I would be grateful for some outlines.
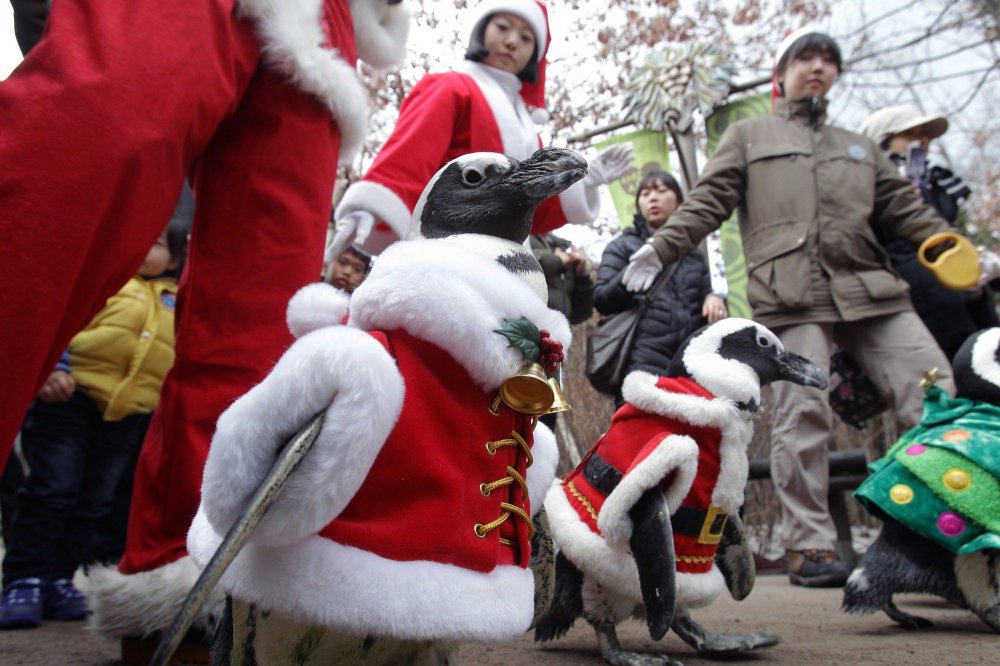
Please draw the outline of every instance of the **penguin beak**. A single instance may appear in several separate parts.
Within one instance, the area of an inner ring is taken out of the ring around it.
[[[780,378],[804,386],[814,387],[822,390],[827,388],[828,382],[823,372],[815,365],[804,357],[789,351],[785,350],[777,354]]]
[[[529,199],[538,202],[563,191],[587,174],[587,162],[578,154],[572,151],[556,148],[544,148],[536,151],[533,155],[519,163],[508,175],[507,184],[520,192]]]

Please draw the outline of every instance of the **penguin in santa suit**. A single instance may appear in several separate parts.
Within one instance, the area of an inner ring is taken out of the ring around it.
[[[187,540],[194,560],[204,566],[269,469],[282,443],[318,412],[326,410],[319,437],[220,582],[232,599],[232,664],[295,663],[445,663],[457,640],[508,640],[527,630],[534,611],[534,581],[530,568],[532,520],[554,475],[558,454],[553,435],[532,414],[520,412],[502,399],[501,387],[525,364],[524,345],[540,349],[569,345],[571,331],[563,315],[546,307],[544,276],[524,244],[536,205],[584,176],[587,162],[571,151],[546,149],[521,162],[492,152],[467,155],[450,162],[430,181],[417,207],[409,237],[385,250],[349,301],[327,285],[317,284],[300,291],[289,305],[289,323],[298,338],[264,381],[236,401],[220,418],[204,472],[201,504]],[[239,633],[252,626],[252,637]]]
[[[742,599],[752,590],[755,574],[753,559],[739,516],[748,472],[746,449],[752,434],[752,416],[759,410],[761,386],[781,379],[822,389],[827,384],[820,370],[806,359],[785,349],[777,337],[762,325],[732,317],[699,330],[684,343],[663,378],[639,370],[628,375],[623,385],[624,406],[615,413],[608,431],[569,475],[553,483],[544,502],[558,554],[555,601],[536,627],[535,640],[550,641],[566,632],[578,616],[584,616],[596,631],[603,657],[610,663],[674,664],[669,658],[639,655],[621,650],[614,625],[634,614],[644,615],[652,638],[659,641],[669,628],[702,653],[719,654],[742,652],[778,643],[778,638],[766,632],[734,636],[709,634],[689,616],[689,610],[710,604],[726,584],[735,599]]]
[[[892,600],[896,593],[934,594],[973,612],[995,632],[1000,633],[1000,430],[1000,328],[988,328],[971,335],[957,351],[953,362],[956,396],[952,398],[938,386],[928,386],[923,418],[880,459],[870,465],[872,473],[854,493],[864,507],[885,523],[881,532],[861,559],[844,587],[843,609],[850,613],[870,613],[881,610],[905,628],[931,627],[931,621],[903,611]]]

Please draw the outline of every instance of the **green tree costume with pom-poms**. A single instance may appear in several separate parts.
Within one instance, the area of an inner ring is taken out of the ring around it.
[[[951,397],[942,389],[932,386],[927,392],[923,417],[920,423],[903,435],[884,457],[870,465],[871,475],[854,493],[865,508],[878,516],[889,516],[921,535],[957,554],[965,554],[989,548],[1000,548],[1000,407],[983,402]]]

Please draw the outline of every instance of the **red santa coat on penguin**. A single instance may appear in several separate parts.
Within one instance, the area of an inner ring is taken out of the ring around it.
[[[720,400],[690,379],[659,377],[645,372],[632,372],[622,386],[626,404],[614,414],[611,427],[575,470],[552,488],[545,501],[554,538],[568,557],[605,585],[641,601],[636,563],[627,549],[633,525],[628,513],[645,490],[659,485],[673,514],[680,510],[701,517],[697,530],[685,535],[674,530],[678,604],[692,609],[710,603],[724,588],[724,579],[715,564],[715,551],[721,535],[721,518],[740,509],[748,471],[746,448],[752,435],[752,426],[732,400]],[[593,472],[599,468],[618,470],[618,483],[602,484]]]
[[[274,460],[276,446],[316,413],[326,408],[323,428],[315,444],[220,582],[236,599],[257,605],[269,614],[353,634],[419,640],[512,639],[527,629],[534,611],[534,579],[529,567],[531,520],[554,476],[558,453],[551,431],[498,400],[500,385],[523,366],[522,354],[500,332],[508,321],[526,319],[566,346],[571,339],[566,317],[547,307],[541,270],[518,274],[534,257],[518,242],[475,233],[442,237],[425,222],[415,229],[436,239],[419,238],[394,244],[379,257],[366,281],[352,294],[347,325],[327,325],[301,336],[262,383],[240,398],[220,419],[205,469],[201,505],[188,539],[193,559],[205,564]],[[345,309],[323,305],[324,284],[300,291],[289,308],[290,325],[298,333],[324,322],[341,322]],[[479,154],[454,161],[461,164],[505,164],[506,158]],[[498,176],[495,168],[477,170],[481,183]],[[458,207],[443,204],[444,215]]]
[[[523,160],[542,146],[534,124],[547,120],[544,104],[546,54],[550,40],[547,12],[543,4],[534,0],[486,0],[475,7],[472,17],[472,34],[481,29],[488,17],[498,12],[514,14],[528,21],[536,35],[538,78],[534,83],[523,82],[515,75],[473,60],[464,60],[454,71],[424,76],[412,89],[402,104],[398,120],[392,134],[363,178],[348,188],[336,209],[335,217],[340,220],[358,211],[368,212],[379,222],[362,247],[375,254],[405,233],[414,207],[426,183],[440,167],[455,157],[474,152],[497,152]],[[561,194],[542,203],[536,211],[532,233],[545,233],[569,223],[584,224],[593,220],[599,212],[600,202],[596,188],[581,181]]]

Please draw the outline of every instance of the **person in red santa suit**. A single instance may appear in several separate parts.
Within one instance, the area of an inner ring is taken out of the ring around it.
[[[550,37],[546,6],[537,0],[484,0],[471,11],[469,46],[464,59],[453,71],[425,75],[404,99],[395,129],[363,178],[347,189],[335,212],[336,233],[326,253],[329,260],[352,242],[374,255],[405,234],[414,206],[429,178],[451,159],[472,152],[498,152],[523,160],[542,146],[535,126],[548,120],[544,96],[546,60]],[[585,224],[596,218],[600,205],[598,187],[616,180],[632,169],[630,147],[615,145],[591,160],[587,177],[563,193],[543,203],[536,211],[532,233],[545,233],[569,223]]]
[[[186,557],[185,534],[197,507],[200,473],[218,414],[238,395],[260,380],[292,340],[281,324],[288,297],[319,274],[337,163],[351,159],[363,142],[367,119],[367,94],[354,69],[359,56],[376,67],[388,67],[402,59],[410,11],[396,0],[202,0],[189,2],[65,0],[54,4],[46,34],[0,89],[0,232],[5,250],[0,282],[8,287],[0,309],[4,321],[23,324],[3,327],[0,354],[7,394],[0,429],[0,458],[4,459],[28,401],[65,344],[137,269],[175,204],[185,177],[194,185],[196,208],[188,263],[178,299],[176,363],[168,377],[139,462],[127,547],[118,578],[94,576],[96,622],[109,635],[144,635],[166,627],[198,572]]]

